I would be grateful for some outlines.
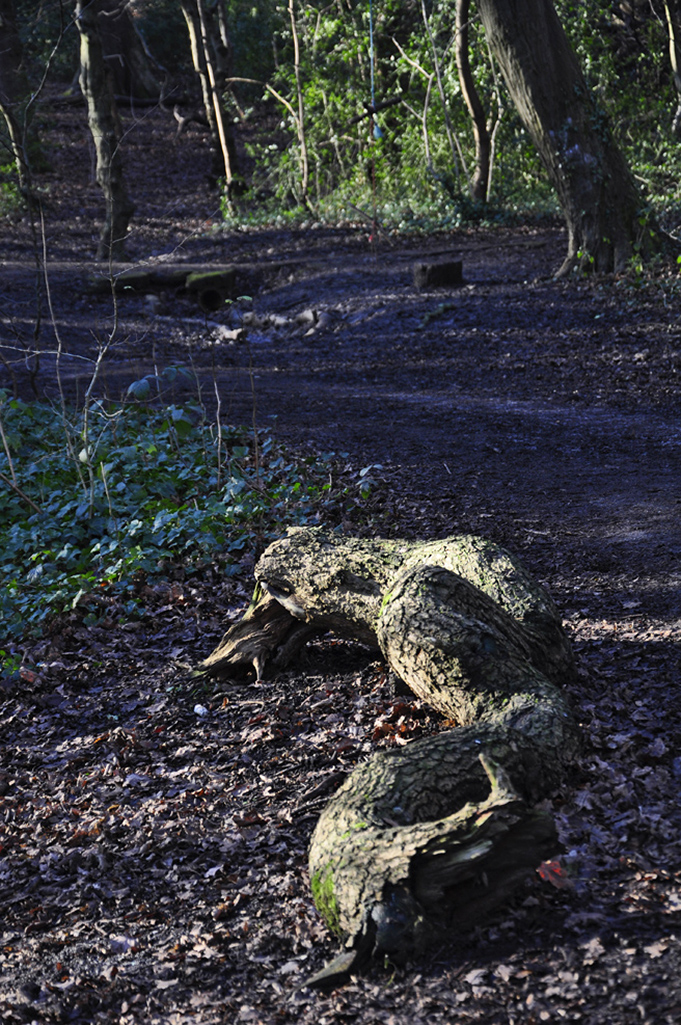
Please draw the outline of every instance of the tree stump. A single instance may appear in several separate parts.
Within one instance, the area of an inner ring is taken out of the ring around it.
[[[430,262],[420,262],[413,265],[413,279],[415,287],[420,289],[428,288],[451,287],[462,284],[462,260],[446,260]]]

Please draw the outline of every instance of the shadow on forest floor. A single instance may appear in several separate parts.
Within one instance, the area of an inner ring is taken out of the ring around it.
[[[121,297],[115,336],[102,382],[113,398],[152,367],[188,362],[211,388],[216,380],[231,421],[250,423],[255,389],[258,419],[293,448],[346,451],[357,467],[380,463],[371,507],[377,534],[435,537],[460,532],[480,533],[518,552],[559,601],[581,666],[573,696],[587,740],[583,760],[553,802],[576,888],[555,890],[536,878],[492,924],[407,968],[378,967],[326,997],[294,988],[335,950],[312,906],[306,876],[306,844],[320,810],[343,776],[372,751],[441,729],[441,719],[418,702],[397,694],[376,655],[320,641],[303,663],[269,681],[205,689],[187,681],[186,666],[204,658],[250,593],[251,580],[187,581],[152,588],[141,620],[86,628],[74,618],[23,656],[38,672],[0,691],[3,755],[0,783],[4,814],[0,1007],[5,1022],[242,1022],[501,1022],[676,1023],[681,1005],[681,865],[679,857],[681,572],[679,562],[681,356],[678,294],[668,279],[553,282],[550,274],[561,262],[566,234],[549,226],[368,242],[365,226],[220,234],[205,224],[215,213],[191,136],[172,144],[173,122],[159,113],[131,181],[139,212],[130,248],[135,261],[300,262],[263,279],[248,306],[259,326],[243,325],[244,303],[206,317],[182,291]],[[47,225],[52,304],[64,347],[64,381],[82,396],[97,342],[112,326],[111,297],[90,295],[84,287],[98,198],[77,140],[54,155]],[[33,345],[36,295],[27,228],[19,223],[6,231],[0,334],[13,365],[0,384],[29,392],[30,380],[20,349]],[[417,291],[410,263],[445,248],[463,257],[465,283],[453,291]],[[45,315],[38,337],[45,352],[34,380],[39,394],[54,395],[54,326]],[[184,211],[171,208],[182,183]]]

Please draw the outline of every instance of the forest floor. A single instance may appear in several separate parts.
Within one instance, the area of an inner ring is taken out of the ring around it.
[[[557,599],[581,670],[571,696],[584,729],[585,754],[553,803],[573,886],[556,889],[537,875],[493,921],[404,967],[381,965],[326,995],[298,986],[337,951],[311,904],[305,847],[322,806],[347,773],[373,751],[442,728],[442,720],[420,703],[397,696],[376,653],[326,637],[310,645],[305,660],[269,681],[191,688],[184,668],[206,656],[249,598],[250,574],[226,580],[181,580],[149,589],[146,614],[132,622],[87,628],[73,621],[25,652],[25,680],[4,680],[0,695],[2,833],[0,837],[0,1021],[146,1023],[488,1023],[676,1024],[681,1016],[681,563],[681,290],[671,274],[554,282],[567,240],[559,226],[472,230],[427,237],[371,236],[370,225],[222,232],[206,174],[205,138],[190,132],[177,139],[171,113],[125,114],[129,188],[138,208],[128,248],[134,266],[248,263],[243,283],[253,301],[207,316],[183,292],[120,296],[113,342],[100,380],[113,396],[151,368],[187,362],[221,392],[223,420],[250,424],[255,394],[258,422],[297,452],[334,451],[354,470],[373,464],[374,491],[366,506],[376,533],[428,538],[463,532],[482,534],[518,553]],[[111,295],[90,295],[85,288],[101,209],[81,110],[65,104],[51,109],[45,192],[45,236],[52,317],[43,283],[36,286],[31,234],[25,221],[4,224],[0,284],[0,332],[7,361],[0,384],[31,394],[31,363],[19,350],[43,347],[34,381],[40,395],[54,395],[55,325],[63,343],[66,387],[82,396],[97,345],[114,327]],[[413,262],[444,251],[463,259],[464,283],[451,290],[416,290],[411,271]],[[38,299],[46,314],[35,332]]]

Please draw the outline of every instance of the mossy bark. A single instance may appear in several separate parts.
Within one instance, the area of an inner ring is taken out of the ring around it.
[[[540,759],[533,743],[500,728],[465,728],[413,743],[396,751],[380,753],[354,771],[323,812],[312,839],[309,860],[313,894],[317,907],[329,928],[361,957],[382,953],[402,960],[436,940],[471,929],[485,914],[509,897],[518,882],[557,849],[557,838],[551,814],[533,803],[558,775],[550,771],[542,782]]]
[[[456,929],[465,930],[509,896],[518,881],[558,848],[552,816],[537,803],[554,789],[579,749],[579,732],[561,687],[574,673],[572,653],[551,597],[506,550],[478,537],[463,536],[428,542],[352,539],[317,528],[294,529],[267,549],[256,566],[257,595],[243,620],[231,628],[201,669],[214,674],[254,665],[259,676],[266,661],[284,665],[313,631],[330,630],[380,648],[392,670],[415,692],[456,723],[459,728],[374,757],[354,771],[323,812],[312,838],[309,867],[314,900],[326,923],[355,954],[313,980],[324,983],[368,955],[379,953],[402,958]]]
[[[329,630],[379,648],[377,632],[382,609],[389,600],[391,587],[403,572],[429,564],[452,572],[470,583],[515,620],[526,642],[536,653],[549,676],[563,679],[573,671],[572,653],[561,626],[560,616],[549,594],[529,574],[520,561],[499,546],[476,536],[465,535],[428,542],[348,538],[320,528],[290,528],[285,537],[269,546],[257,564],[255,574],[265,594],[274,598],[295,618],[307,622],[319,631]],[[221,650],[231,662],[229,630],[209,660],[213,671],[219,671]],[[257,610],[251,610],[250,618],[257,622]]]
[[[568,253],[557,275],[565,275],[575,268],[602,273],[623,271],[633,259],[646,259],[665,250],[672,241],[660,231],[615,140],[606,114],[589,88],[551,0],[478,0],[477,9],[491,50],[497,60],[514,105],[545,166],[565,216],[568,233]]]

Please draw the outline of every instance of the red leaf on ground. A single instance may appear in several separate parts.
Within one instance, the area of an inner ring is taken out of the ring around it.
[[[574,884],[567,874],[564,867],[559,860],[554,859],[542,862],[537,871],[541,879],[548,882],[555,887],[561,889],[574,889]]]

